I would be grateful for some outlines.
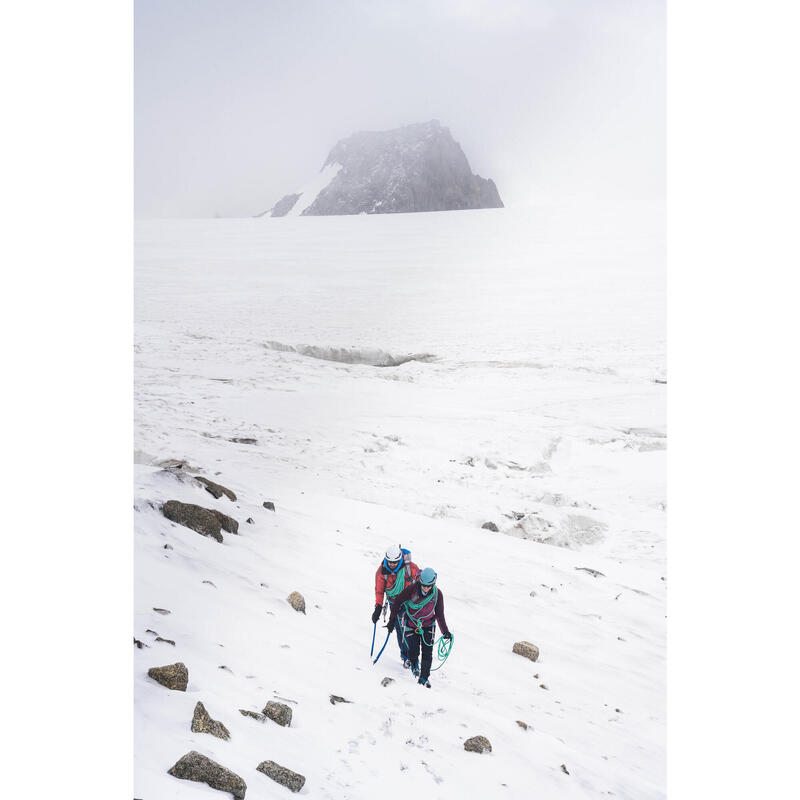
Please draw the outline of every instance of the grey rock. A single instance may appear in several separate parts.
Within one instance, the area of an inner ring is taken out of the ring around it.
[[[230,734],[227,728],[220,722],[211,718],[204,706],[202,702],[198,702],[195,707],[191,727],[192,732],[199,733],[207,733],[221,739],[226,740],[230,740]]]
[[[562,772],[563,772],[568,775],[570,774],[565,764],[562,764],[560,768],[561,768]]]
[[[528,730],[529,726],[526,722],[520,720],[516,720],[516,724],[524,730]]]
[[[162,615],[168,615],[172,612],[171,611],[166,609],[161,608],[153,607],[153,611]]]
[[[175,646],[175,641],[173,640],[164,638],[160,636],[157,636],[155,640],[156,641],[162,642]]]
[[[576,567],[573,569],[580,571],[584,571],[588,573],[594,577],[605,577],[604,573],[594,569],[585,567]]]
[[[255,522],[253,518],[252,517],[248,517],[246,520],[246,523],[249,524],[255,524]]]
[[[258,443],[256,438],[248,437],[234,437],[229,439],[230,442],[235,443],[251,445],[255,445]]]
[[[329,698],[329,702],[333,705],[340,703],[352,703],[352,701],[347,700],[343,697],[331,694]]]
[[[301,593],[294,591],[287,598],[287,600],[294,610],[305,614],[305,600]]]
[[[244,716],[252,718],[260,722],[265,722],[267,718],[264,714],[257,712],[245,709],[239,709],[240,713]]]
[[[489,521],[482,524],[481,528],[487,530],[494,532],[499,532],[498,526],[493,522]]]
[[[263,507],[268,510],[275,511],[275,506],[273,502],[271,501],[267,501],[263,502]]]
[[[286,215],[293,207],[301,195],[299,194],[289,194],[280,199],[271,210],[270,216],[275,217],[281,217]]]
[[[527,641],[522,641],[514,643],[512,650],[513,653],[518,654],[533,661],[537,661],[539,656],[539,650],[537,646]]]
[[[297,792],[301,790],[305,784],[306,778],[302,775],[279,765],[271,760],[267,760],[258,765],[257,770],[261,772],[274,781],[288,788],[293,792]]]
[[[241,800],[245,797],[247,786],[245,782],[241,777],[214,761],[196,751],[191,751],[179,759],[173,767],[168,770],[168,774],[180,779],[205,783],[214,789],[231,793],[236,800]]]
[[[148,676],[152,678],[162,685],[169,689],[179,691],[186,691],[188,683],[188,669],[181,661],[174,664],[157,667],[153,667],[148,670]]]
[[[394,680],[394,679],[390,677],[384,677],[381,682],[382,687],[386,687],[395,681]]]
[[[138,649],[142,649],[142,648],[147,646],[148,645],[144,645],[144,643],[134,637],[133,642],[134,640],[134,644]]]
[[[286,727],[290,726],[292,719],[292,709],[286,704],[275,701],[268,701],[263,709],[263,714],[268,718],[280,725]]]
[[[487,738],[479,735],[480,736],[475,736],[468,739],[464,742],[464,749],[467,751],[481,753],[488,752],[492,752],[492,746]]]
[[[222,530],[234,534],[238,534],[238,529],[239,525],[238,521],[227,515],[215,509],[208,509],[218,521]]]
[[[301,214],[306,216],[396,213],[503,207],[502,202],[494,182],[473,174],[461,147],[453,138],[449,130],[435,120],[386,131],[360,132],[338,142],[330,152],[323,167],[339,164],[342,168]],[[287,194],[272,210],[272,216],[281,216],[293,208],[298,198]]]
[[[174,500],[163,503],[162,512],[165,517],[171,521],[189,528],[202,535],[213,538],[219,542],[223,542],[220,519],[210,510],[194,504],[189,504]]]
[[[196,476],[194,479],[203,484],[208,492],[218,499],[224,495],[232,501],[236,501],[237,498],[235,493],[231,490],[202,476]]]

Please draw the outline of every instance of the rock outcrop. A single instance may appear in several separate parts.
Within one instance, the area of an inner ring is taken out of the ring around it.
[[[208,492],[217,499],[221,498],[224,495],[232,501],[236,501],[237,497],[233,491],[202,476],[195,476],[195,480],[203,484]]]
[[[263,714],[268,718],[280,725],[286,727],[290,726],[292,718],[292,710],[288,705],[275,701],[268,701],[263,709]]]
[[[188,670],[185,664],[178,662],[173,664],[159,667],[153,667],[148,670],[148,676],[167,688],[172,690],[181,691],[186,691],[188,684]]]
[[[175,500],[169,500],[162,505],[162,514],[171,521],[184,526],[204,536],[211,537],[221,543],[223,539],[221,532],[221,523],[217,516],[210,510],[194,504],[185,503]]]
[[[206,783],[211,788],[221,791],[230,792],[236,800],[241,800],[245,797],[247,786],[242,778],[216,762],[196,751],[191,751],[179,759],[173,767],[168,770],[168,774],[180,779]]]
[[[287,598],[287,600],[294,610],[306,614],[306,609],[304,597],[300,593],[295,591],[290,594]]]
[[[325,180],[316,179],[302,193],[286,195],[271,210],[271,216],[301,215],[310,216],[397,213],[504,207],[494,181],[473,174],[462,148],[453,138],[449,130],[433,120],[386,131],[356,133],[338,142],[330,152],[321,171]]]
[[[202,702],[198,702],[195,707],[191,726],[191,730],[196,733],[207,733],[224,740],[230,740],[230,733],[224,724],[211,718],[204,706]]]
[[[467,751],[479,753],[492,752],[492,748],[491,744],[487,738],[479,735],[480,736],[475,736],[468,739],[464,742],[464,749]]]
[[[512,650],[513,653],[518,654],[534,662],[538,660],[539,654],[539,650],[537,646],[527,641],[522,641],[514,643]]]
[[[304,776],[280,765],[273,761],[267,760],[258,765],[257,770],[261,772],[274,781],[288,788],[293,792],[297,792],[301,790],[306,780]]]

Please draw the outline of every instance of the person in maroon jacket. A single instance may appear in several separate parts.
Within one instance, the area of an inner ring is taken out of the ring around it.
[[[420,572],[418,581],[405,588],[395,599],[387,627],[391,633],[397,625],[398,612],[401,608],[405,610],[404,631],[412,672],[417,677],[420,685],[430,688],[429,676],[431,669],[433,647],[435,634],[434,625],[438,624],[444,638],[449,640],[452,636],[445,621],[443,594],[436,585],[437,573],[429,566]],[[421,671],[417,661],[422,648]]]

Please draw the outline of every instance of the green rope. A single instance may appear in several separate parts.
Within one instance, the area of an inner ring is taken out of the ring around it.
[[[452,634],[449,639],[445,639],[443,635],[437,640],[436,647],[436,656],[440,663],[437,666],[432,668],[430,672],[435,671],[443,666],[451,651],[454,641],[454,637]]]
[[[405,601],[406,613],[409,618],[414,624],[414,629],[421,629],[420,620],[411,613],[411,609],[416,611],[427,605],[429,602],[433,601],[433,606],[435,610],[438,593],[438,589],[434,585],[433,592],[426,596],[424,594],[418,603],[410,599]]]
[[[390,599],[394,599],[405,587],[406,568],[405,564],[399,571],[394,585],[391,589],[386,588],[386,594]]]

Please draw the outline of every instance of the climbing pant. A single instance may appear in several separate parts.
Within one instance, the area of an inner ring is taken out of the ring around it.
[[[422,634],[406,628],[406,642],[408,649],[408,659],[413,663],[418,663],[418,660],[421,646],[422,651],[420,677],[426,681],[430,674],[432,661],[432,651],[435,633],[433,624],[422,629]]]

